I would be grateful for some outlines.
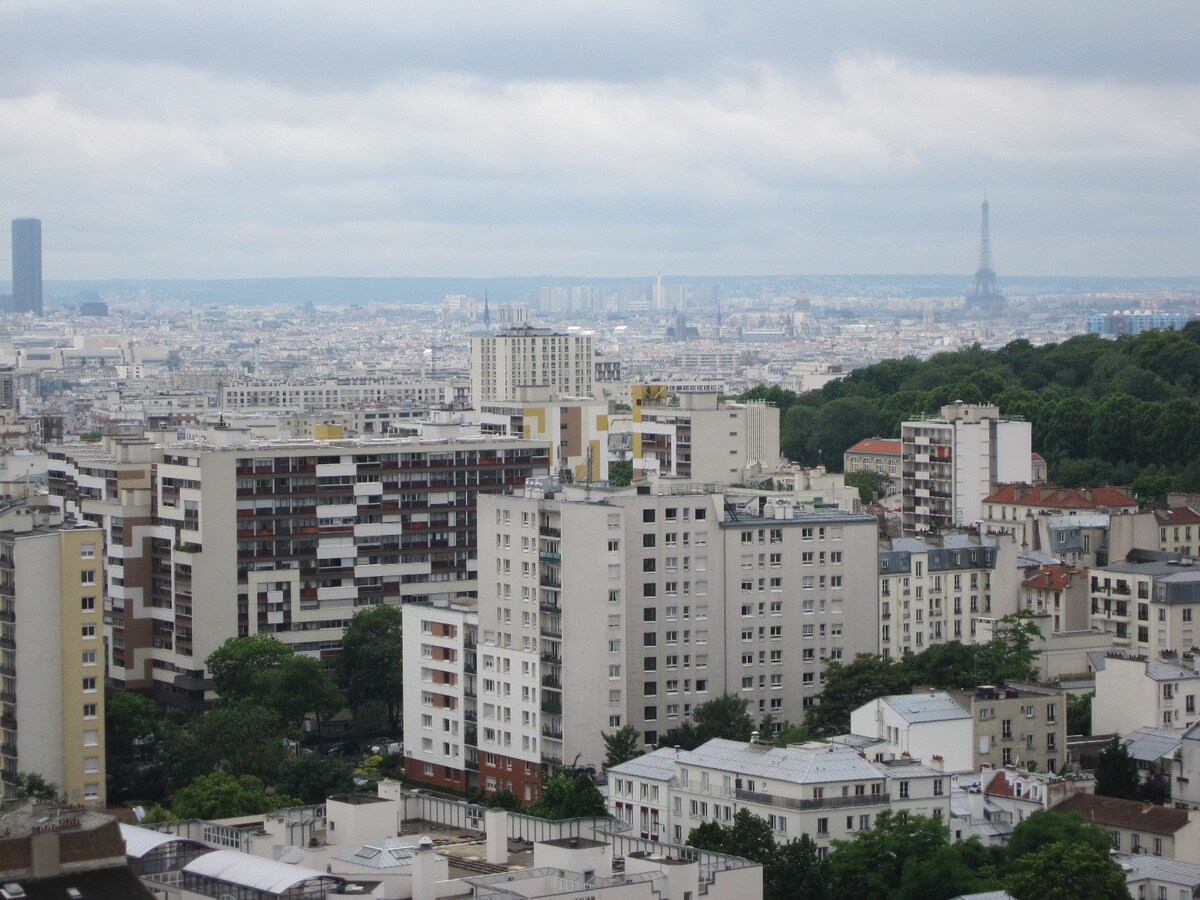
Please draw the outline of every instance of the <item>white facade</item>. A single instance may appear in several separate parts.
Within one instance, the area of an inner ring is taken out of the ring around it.
[[[1094,734],[1127,734],[1142,726],[1174,730],[1188,729],[1200,719],[1196,712],[1197,698],[1200,694],[1200,675],[1177,661],[1129,657],[1111,654],[1104,659],[1104,667],[1096,672],[1096,695],[1092,702],[1092,729]]]
[[[815,840],[822,856],[830,850],[832,840],[852,838],[857,831],[872,827],[879,812],[894,810],[949,819],[951,777],[911,759],[875,764],[852,749],[828,744],[811,744],[778,748],[769,744],[713,739],[692,751],[659,750],[650,766],[636,760],[609,769],[610,784],[619,778],[621,791],[609,793],[609,810],[628,822],[630,805],[639,806],[644,791],[648,799],[657,791],[659,799],[646,804],[660,815],[659,829],[673,842],[684,842],[691,830],[709,820],[728,825],[742,808],[767,821],[779,843],[807,833]],[[665,784],[659,769],[672,761],[675,775]]]
[[[969,525],[983,518],[983,501],[998,483],[1033,482],[1031,422],[1000,419],[1000,410],[994,406],[973,406],[959,403],[943,407],[938,418],[901,423],[904,532],[935,531],[954,525]]]
[[[907,757],[929,761],[936,756],[943,758],[943,770],[950,772],[973,772],[973,722],[971,712],[965,709],[946,692],[938,691],[921,694],[895,695],[877,698],[851,712],[851,731],[854,735],[874,738],[882,743],[870,748],[869,752],[882,760]]]

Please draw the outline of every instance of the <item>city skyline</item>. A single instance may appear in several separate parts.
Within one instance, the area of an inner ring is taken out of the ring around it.
[[[2,49],[13,62],[0,81],[0,119],[8,144],[0,169],[0,203],[9,217],[37,216],[46,222],[46,271],[59,279],[435,275],[484,277],[545,272],[606,276],[635,272],[972,273],[976,256],[978,203],[990,199],[997,275],[1194,275],[1200,100],[1192,52],[1200,32],[1200,10],[1193,4],[1057,6],[893,4],[866,14],[839,6],[727,8],[718,4],[451,5],[409,9],[257,3],[192,11],[133,1],[123,4],[14,3],[0,11]]]

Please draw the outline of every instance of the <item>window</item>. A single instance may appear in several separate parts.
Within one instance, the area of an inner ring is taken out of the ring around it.
[[[84,746],[89,747],[99,746],[98,730],[92,729],[88,729],[83,732],[83,740]]]
[[[652,507],[647,509],[643,509],[642,514],[642,519],[643,523],[651,523],[655,522],[656,512]]]
[[[909,798],[910,794],[910,782],[905,780],[899,781],[899,798]]]
[[[84,624],[81,628],[81,637],[84,639],[95,639],[96,635],[96,626],[93,624]]]
[[[817,835],[828,836],[829,834],[829,818],[819,818],[817,824]]]
[[[96,544],[91,542],[81,544],[81,548],[80,559],[94,559],[96,552]]]
[[[94,569],[81,570],[81,583],[85,585],[94,585],[96,582],[96,573]]]
[[[87,703],[83,705],[83,715],[85,719],[97,719],[98,707],[96,703]]]
[[[97,689],[97,679],[94,677],[86,677],[82,679],[82,688],[84,692],[95,692]]]
[[[81,597],[81,610],[84,612],[92,612],[96,610],[96,597],[92,596]]]
[[[82,665],[87,666],[96,666],[96,650],[86,650],[82,652]]]

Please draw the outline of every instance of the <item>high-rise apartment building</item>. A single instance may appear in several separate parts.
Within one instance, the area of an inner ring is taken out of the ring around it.
[[[583,766],[600,766],[605,754],[600,732],[633,725],[647,746],[689,719],[695,707],[728,691],[746,700],[752,717],[798,721],[820,693],[826,661],[876,650],[877,618],[874,575],[876,521],[872,517],[835,510],[797,508],[760,499],[737,510],[715,486],[665,482],[615,492],[538,481],[519,494],[479,498],[479,554],[477,742],[481,788],[510,785],[519,796],[534,796],[545,768],[576,760]],[[417,638],[408,636],[405,654],[414,653]]]
[[[6,800],[14,797],[17,772],[34,772],[55,784],[67,802],[101,806],[105,796],[104,742],[103,535],[99,528],[65,526],[58,511],[32,507],[16,500],[0,510],[0,735],[0,771]]]
[[[336,655],[344,628],[357,608],[368,604],[447,599],[476,590],[475,506],[477,494],[520,487],[528,476],[547,473],[547,445],[511,438],[421,438],[325,441],[261,441],[217,428],[192,440],[154,447],[148,483],[143,468],[131,467],[123,480],[119,457],[91,459],[65,447],[51,451],[51,491],[69,513],[104,526],[115,550],[113,568],[122,574],[111,612],[113,678],[129,688],[147,689],[162,702],[201,702],[207,689],[204,659],[226,639],[239,634],[270,633],[302,653]]]
[[[41,221],[33,217],[12,220],[12,266],[13,288],[13,311],[19,313],[28,312],[38,316],[43,314],[42,257]]]
[[[1002,419],[998,407],[955,404],[942,407],[937,418],[903,422],[901,427],[902,471],[901,475],[903,524],[905,533],[937,531],[958,525],[971,525],[983,518],[983,502],[999,483],[1032,483],[1031,423],[1022,421]]]
[[[519,388],[534,386],[550,387],[552,395],[562,397],[590,397],[594,395],[594,368],[595,352],[593,335],[581,333],[561,334],[542,329],[523,327],[492,334],[472,337],[470,358],[472,402],[477,410],[485,402],[519,400]]]

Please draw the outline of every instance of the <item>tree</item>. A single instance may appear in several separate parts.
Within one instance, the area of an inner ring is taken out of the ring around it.
[[[283,794],[297,797],[302,803],[311,804],[324,803],[330,795],[353,792],[353,770],[338,756],[320,753],[305,753],[287,758],[282,764],[274,781],[275,789]]]
[[[293,654],[285,660],[276,672],[272,685],[272,704],[286,724],[301,727],[307,714],[312,711],[316,719],[318,736],[321,731],[322,722],[339,711],[344,706],[344,698],[336,683],[320,659],[300,654]]]
[[[660,735],[658,741],[658,746],[670,748],[677,747],[683,750],[692,750],[699,746],[703,741],[695,725],[689,720],[685,720],[679,725]]]
[[[965,841],[940,847],[925,859],[909,858],[904,865],[901,883],[895,894],[896,900],[945,900],[962,895],[1000,889],[1002,885],[997,864],[1003,857],[1003,849],[985,847],[976,837]]]
[[[754,722],[747,711],[748,701],[735,695],[726,693],[694,708],[692,715],[692,720],[700,737],[701,742],[715,738],[744,741],[749,739],[754,729]]]
[[[845,485],[859,489],[860,500],[864,503],[870,503],[886,495],[891,485],[891,480],[886,474],[864,470],[845,473]]]
[[[236,699],[251,698],[261,702],[275,693],[273,681],[277,670],[294,654],[291,648],[271,635],[253,634],[229,638],[207,657],[206,665],[212,677],[215,691],[223,699]]]
[[[42,800],[54,800],[58,798],[59,790],[57,785],[35,772],[18,772],[15,778],[14,787],[17,798],[30,798]]]
[[[544,780],[541,795],[526,809],[530,815],[553,820],[582,817],[608,817],[604,798],[591,777],[586,771],[569,767],[561,769]]]
[[[105,704],[105,737],[107,796],[110,802],[119,803],[129,799],[162,799],[146,794],[146,780],[141,775],[147,762],[145,750],[155,754],[163,723],[157,707],[148,697],[128,691],[123,691],[113,695]]]
[[[633,464],[631,460],[617,460],[609,463],[608,470],[608,480],[611,487],[621,487],[631,485],[633,474]]]
[[[901,812],[895,813],[889,810],[878,814],[873,828],[857,832],[851,840],[833,842],[834,850],[830,857],[831,883],[835,897],[853,897],[859,900],[889,900],[902,881],[905,866],[910,860],[923,861],[932,858],[936,851],[948,845],[949,835],[945,825],[938,819]]]
[[[1005,890],[1016,900],[1126,900],[1130,897],[1121,868],[1111,859],[1108,850],[1100,850],[1086,844],[1063,842],[1054,842],[1020,858],[1005,881]]]
[[[638,745],[640,736],[638,730],[632,725],[626,725],[611,734],[600,732],[606,748],[606,754],[603,766],[606,770],[641,755]]]
[[[523,806],[520,799],[512,790],[506,789],[502,789],[494,792],[484,800],[484,805],[489,808],[496,809],[503,809],[512,812],[523,812]]]
[[[1042,847],[1059,842],[1088,846],[1101,852],[1107,852],[1111,847],[1111,837],[1105,830],[1090,824],[1077,812],[1066,814],[1041,809],[1025,819],[1015,827],[1006,848],[1010,865]]]
[[[360,707],[371,701],[380,701],[386,705],[391,726],[398,727],[402,700],[402,658],[401,613],[396,607],[383,604],[364,608],[355,613],[344,632],[341,653],[338,659],[338,673],[350,707],[356,714]]]
[[[258,814],[303,804],[295,798],[280,794],[270,795],[264,791],[260,782],[252,776],[235,776],[227,772],[214,772],[197,778],[190,784],[176,792],[172,810],[177,819],[215,819]]]
[[[1139,798],[1144,802],[1159,805],[1165,805],[1171,801],[1171,781],[1170,774],[1161,770],[1149,773],[1142,782],[1139,789]]]
[[[831,897],[829,863],[818,855],[818,849],[812,838],[806,833],[777,847],[771,859],[764,868],[764,900],[827,900]]]
[[[1095,793],[1099,795],[1132,800],[1140,799],[1140,780],[1136,762],[1129,756],[1127,748],[1119,736],[1114,736],[1099,753],[1095,773]]]
[[[686,840],[686,844],[695,848],[725,853],[727,844],[728,829],[715,820],[707,820],[690,830]]]
[[[1092,700],[1095,692],[1079,695],[1068,695],[1066,700],[1067,722],[1068,734],[1075,735],[1090,736],[1092,731],[1091,722]]]

